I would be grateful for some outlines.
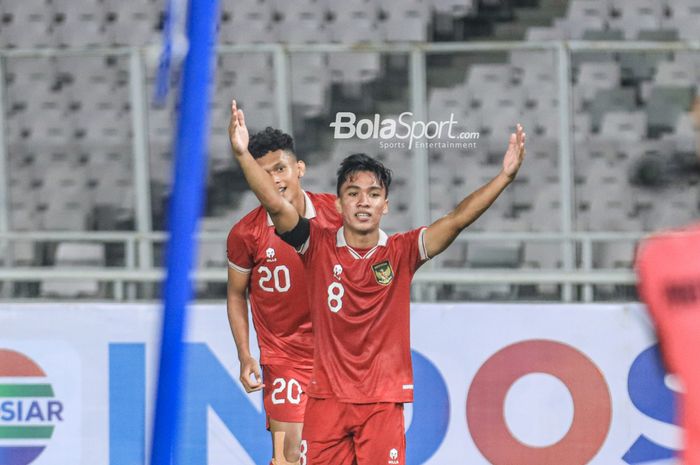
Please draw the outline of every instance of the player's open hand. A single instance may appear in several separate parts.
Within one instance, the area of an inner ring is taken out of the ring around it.
[[[521,124],[516,124],[516,132],[510,134],[509,144],[503,160],[503,172],[510,180],[514,179],[523,161],[525,154],[525,141],[526,135]]]
[[[231,117],[228,130],[232,148],[236,156],[241,156],[248,151],[249,135],[245,122],[244,111],[237,108],[237,104],[235,100],[232,100],[231,107]]]
[[[241,361],[240,366],[240,375],[239,379],[248,394],[249,393],[261,390],[264,386],[262,380],[260,367],[256,359],[252,357],[249,357]]]

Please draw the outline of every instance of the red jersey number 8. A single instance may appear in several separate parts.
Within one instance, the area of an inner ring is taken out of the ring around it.
[[[341,310],[343,305],[342,298],[344,295],[345,290],[341,283],[334,282],[329,285],[327,290],[328,296],[327,302],[329,308],[331,312],[336,313]]]

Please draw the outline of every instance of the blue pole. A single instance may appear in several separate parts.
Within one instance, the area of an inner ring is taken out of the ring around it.
[[[203,201],[203,184],[206,164],[205,149],[208,124],[209,85],[214,54],[216,19],[218,8],[218,0],[190,0],[187,26],[189,46],[183,69],[178,130],[174,148],[175,162],[174,184],[169,206],[168,217],[170,237],[166,251],[167,274],[163,291],[164,306],[160,360],[156,405],[152,442],[151,465],[171,465],[174,447],[177,443],[181,403],[183,340],[187,313],[186,307],[192,295],[192,285],[189,276],[196,250],[195,232]]]

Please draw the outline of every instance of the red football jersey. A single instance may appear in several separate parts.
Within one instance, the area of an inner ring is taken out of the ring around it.
[[[306,269],[314,330],[314,372],[306,394],[312,397],[323,398],[334,397],[341,402],[358,403],[391,402],[411,402],[413,398],[413,380],[410,349],[410,285],[414,273],[428,257],[423,242],[423,228],[388,237],[381,229],[378,245],[367,251],[357,251],[346,244],[342,229],[324,229],[312,223],[309,239],[299,249]]]
[[[670,371],[678,375],[685,392],[679,402],[681,425],[684,429],[683,463],[689,465],[700,465],[700,364],[697,357],[700,352],[700,223],[685,230],[673,231],[655,236],[645,241],[640,248],[637,257],[637,269],[640,293],[655,321],[663,354]]]
[[[311,367],[313,362],[313,349],[312,330],[306,286],[307,281],[301,260],[296,251],[277,236],[271,220],[264,208],[260,206],[249,213],[232,228],[227,238],[227,254],[230,267],[242,273],[250,273],[249,296],[254,326],[257,334],[261,364],[280,364]],[[341,221],[335,207],[335,195],[306,193],[306,210],[304,216],[310,219],[312,224],[336,229]]]

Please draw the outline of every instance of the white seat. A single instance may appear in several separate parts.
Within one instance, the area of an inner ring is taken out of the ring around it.
[[[549,27],[536,26],[532,27],[528,27],[526,33],[525,37],[526,41],[545,41],[565,39],[566,38],[564,32],[560,28],[554,27]]]
[[[329,60],[329,67],[333,82],[352,83],[363,83],[368,82],[376,78],[380,72],[380,55],[376,53],[338,53],[330,55]]]
[[[562,249],[559,244],[537,241],[539,242],[525,242],[523,248],[523,268],[530,268],[548,270],[558,269],[562,267]]]
[[[455,17],[461,17],[466,16],[472,12],[474,6],[472,0],[432,0],[432,3],[436,12],[442,14],[446,14]]]
[[[622,112],[615,111],[604,114],[602,121],[600,133],[601,137],[609,140],[624,141],[638,141],[646,136],[647,121],[646,114],[640,111],[634,112]]]
[[[611,89],[619,86],[621,72],[618,64],[613,62],[585,62],[580,64],[575,91],[583,95],[584,101],[591,101],[599,90],[606,89]]]
[[[628,241],[609,241],[601,244],[594,248],[593,259],[593,267],[603,269],[631,269],[634,262],[635,252],[636,246],[634,242]]]
[[[384,40],[391,41],[418,41],[422,42],[428,40],[428,33],[429,13],[428,4],[420,0],[397,2],[390,0],[379,0],[378,5],[384,13],[385,18],[380,24],[381,36]]]
[[[654,78],[654,84],[665,86],[693,86],[697,84],[696,79],[696,73],[694,67],[694,63],[677,60],[671,62],[663,61],[659,62],[657,68]]]
[[[656,30],[660,28],[661,24],[661,20],[664,15],[663,7],[663,3],[655,0],[636,0],[633,2],[625,2],[621,0],[613,0],[613,7],[618,14],[616,17],[610,19],[610,24],[611,28],[623,30],[625,39],[630,40],[638,39],[639,32],[645,30]]]
[[[281,18],[272,23],[274,41],[290,43],[303,43],[326,42],[330,39],[330,34],[325,25],[325,14],[323,2],[316,0],[304,0],[293,2],[273,2],[272,8],[275,12],[276,17]]]
[[[61,267],[100,268],[105,266],[105,244],[91,243],[62,242],[57,245],[55,259],[55,267]],[[47,297],[98,297],[100,293],[99,281],[87,279],[85,280],[46,280],[41,283],[41,295]]]
[[[225,241],[210,241],[199,241],[197,259],[198,268],[202,269],[211,268],[217,268],[222,269],[227,267],[228,263],[226,251],[226,245]]]

